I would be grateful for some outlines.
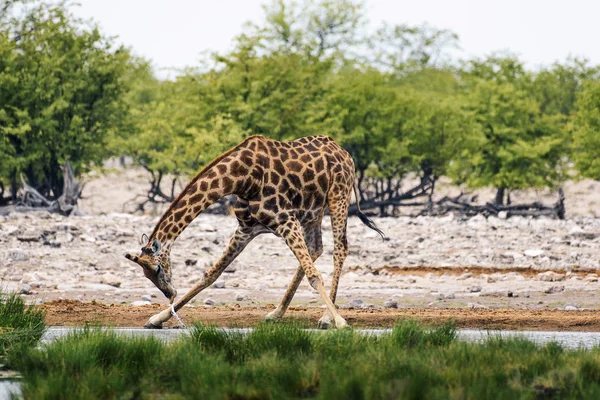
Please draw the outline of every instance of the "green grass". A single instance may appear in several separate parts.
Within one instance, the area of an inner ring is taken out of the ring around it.
[[[32,345],[38,342],[42,335],[45,329],[44,318],[44,313],[32,306],[26,305],[20,296],[14,293],[5,293],[0,290],[0,361],[5,357],[8,351],[15,346],[19,346],[23,345],[28,346]]]
[[[10,353],[9,363],[23,374],[23,395],[29,399],[109,399],[144,398],[179,399],[289,399],[312,398],[335,399],[505,399],[600,398],[600,349],[584,350],[567,350],[554,343],[540,347],[523,339],[503,339],[492,337],[480,344],[457,341],[454,327],[449,324],[428,330],[409,320],[396,326],[391,334],[378,337],[360,335],[351,330],[320,332],[307,332],[297,325],[279,324],[262,324],[246,337],[236,333],[226,333],[214,327],[195,326],[190,336],[168,344],[153,338],[125,338],[112,332],[89,328],[70,335],[42,348],[24,348]]]

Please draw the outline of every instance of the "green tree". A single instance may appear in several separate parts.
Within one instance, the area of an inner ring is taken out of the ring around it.
[[[597,180],[600,180],[600,82],[588,82],[578,96],[576,104],[577,110],[574,120],[574,150],[573,157],[577,168],[582,176]]]
[[[64,4],[43,3],[29,10],[20,18],[7,22],[0,32],[0,149],[0,179],[9,185],[14,198],[18,186],[20,174],[24,174],[30,184],[49,197],[58,197],[62,191],[62,180],[59,166],[68,160],[78,174],[83,171],[93,162],[100,163],[107,156],[106,137],[122,129],[128,113],[123,100],[124,86],[120,80],[128,67],[129,53],[122,48],[115,48],[111,40],[103,36],[97,27],[84,28],[83,22],[73,17]]]

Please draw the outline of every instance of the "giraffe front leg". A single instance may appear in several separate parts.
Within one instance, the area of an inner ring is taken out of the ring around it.
[[[199,293],[214,283],[221,274],[226,268],[243,250],[250,241],[256,236],[257,233],[247,228],[239,227],[231,239],[225,251],[219,259],[204,275],[203,279],[197,283],[186,293],[178,300],[174,303],[173,308],[177,311],[194,298]],[[144,326],[146,328],[161,328],[163,324],[171,318],[171,309],[170,307],[152,316]]]
[[[281,319],[285,313],[296,291],[304,276],[304,271],[301,266],[299,266],[285,294],[277,308],[266,315],[265,320],[270,321]]]

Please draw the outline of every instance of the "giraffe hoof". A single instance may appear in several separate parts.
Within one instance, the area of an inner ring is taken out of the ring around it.
[[[265,322],[274,322],[278,321],[283,317],[277,309],[275,309],[266,315],[264,319]]]
[[[157,325],[153,323],[149,320],[144,326],[144,328],[149,329],[162,329],[162,323],[161,323]]]
[[[322,329],[325,330],[331,327],[331,317],[327,314],[322,317],[319,320],[317,324],[318,329]]]
[[[336,317],[335,322],[336,329],[343,329],[348,327],[348,325],[344,318],[340,317]]]
[[[329,321],[323,321],[319,320],[317,324],[317,328],[319,329],[326,330],[330,328],[331,324]]]

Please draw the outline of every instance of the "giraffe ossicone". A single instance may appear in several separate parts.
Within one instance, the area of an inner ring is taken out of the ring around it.
[[[267,318],[278,319],[283,317],[302,279],[306,276],[310,284],[318,293],[327,309],[319,325],[326,328],[333,322],[338,329],[348,325],[334,305],[343,264],[348,255],[347,226],[348,211],[353,191],[358,202],[354,165],[351,155],[327,136],[306,137],[287,142],[282,142],[259,136],[251,136],[211,162],[198,173],[175,199],[159,221],[137,257],[126,253],[126,258],[140,264],[144,273],[170,301],[170,307],[151,317],[145,327],[158,328],[200,292],[212,284],[253,238],[264,233],[273,233],[283,238],[299,262],[298,268],[280,304]],[[238,197],[233,209],[239,225],[223,254],[192,288],[175,302],[177,292],[171,281],[172,271],[170,257],[171,246],[187,226],[209,206],[221,198],[234,193]],[[322,253],[321,224],[326,207],[329,208],[334,239],[334,271],[329,295],[327,295],[321,275],[313,264]],[[383,233],[358,209],[358,215],[363,223],[383,236]]]

